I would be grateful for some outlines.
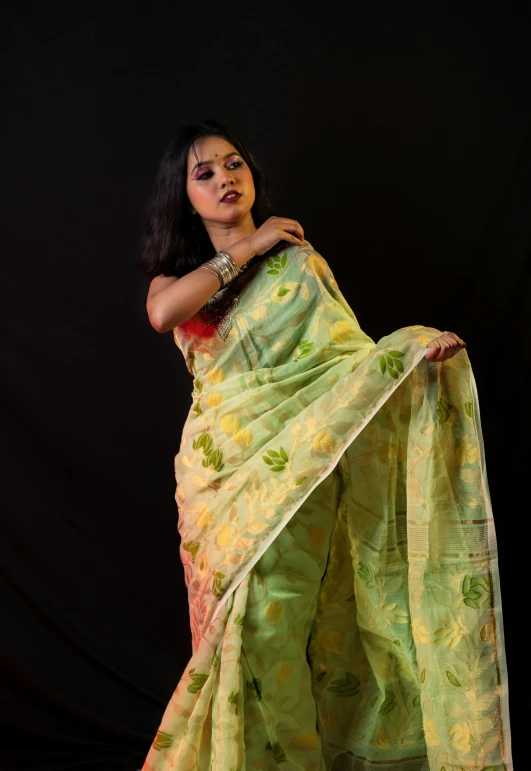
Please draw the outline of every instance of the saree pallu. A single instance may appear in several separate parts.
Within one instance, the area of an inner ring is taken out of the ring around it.
[[[363,333],[325,261],[310,246],[294,247],[251,266],[234,284],[214,315],[196,317],[175,330],[175,339],[194,378],[193,401],[175,462],[181,555],[188,592],[193,655],[170,701],[144,766],[144,771],[273,771],[403,771],[512,770],[507,684],[496,546],[474,377],[465,350],[442,364],[425,360],[426,344],[441,332],[418,325],[400,329],[376,343]]]

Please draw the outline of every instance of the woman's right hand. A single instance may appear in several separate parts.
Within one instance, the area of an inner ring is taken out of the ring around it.
[[[263,255],[279,242],[284,240],[300,246],[305,246],[304,233],[303,228],[296,220],[272,216],[257,229],[254,234],[247,238],[255,255]]]

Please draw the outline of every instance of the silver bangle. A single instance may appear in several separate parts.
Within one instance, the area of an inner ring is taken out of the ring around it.
[[[237,277],[238,277],[241,271],[238,268],[230,256],[225,252],[218,252],[212,259],[206,262],[201,266],[216,276],[220,283],[220,288],[225,286]]]

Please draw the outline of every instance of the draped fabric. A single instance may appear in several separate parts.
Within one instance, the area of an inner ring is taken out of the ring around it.
[[[325,261],[308,244],[255,263],[233,284],[231,301],[221,304],[220,317],[199,315],[174,331],[194,381],[193,401],[175,461],[181,554],[189,600],[193,655],[169,703],[145,763],[144,771],[242,771],[280,769],[287,771],[454,771],[458,769],[511,770],[507,683],[495,535],[487,481],[477,391],[466,351],[443,363],[425,360],[426,344],[441,332],[418,325],[401,329],[375,343],[361,329]]]

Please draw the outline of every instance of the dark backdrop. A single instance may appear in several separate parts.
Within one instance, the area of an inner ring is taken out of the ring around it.
[[[0,769],[138,769],[190,653],[187,607],[176,529],[173,462],[190,399],[191,381],[170,334],[159,336],[150,328],[144,306],[147,284],[133,266],[145,206],[160,157],[175,126],[207,116],[223,120],[242,135],[268,173],[277,214],[300,219],[311,242],[328,260],[363,329],[375,339],[405,325],[422,324],[456,332],[465,338],[478,385],[490,483],[499,540],[515,755],[523,743],[530,716],[525,640],[526,554],[529,461],[524,452],[524,422],[529,418],[530,330],[531,163],[530,24],[521,7],[472,3],[407,7],[396,3],[292,10],[288,6],[151,4],[102,7],[4,4],[2,103],[0,325],[3,459],[1,464],[2,670]]]

